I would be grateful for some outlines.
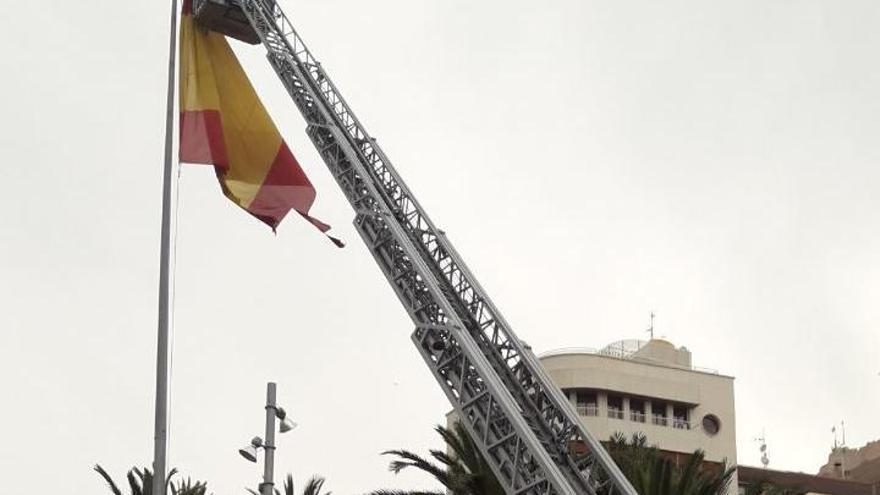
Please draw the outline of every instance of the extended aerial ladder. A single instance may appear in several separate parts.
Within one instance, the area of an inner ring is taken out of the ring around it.
[[[250,43],[263,43],[269,61],[307,123],[307,133],[355,211],[354,225],[416,326],[412,340],[508,495],[638,495],[599,442],[586,430],[571,404],[552,382],[529,347],[519,340],[444,234],[430,220],[374,138],[370,136],[274,0],[194,0],[194,15],[204,26]]]

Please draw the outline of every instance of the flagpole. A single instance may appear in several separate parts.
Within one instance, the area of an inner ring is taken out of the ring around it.
[[[171,0],[171,12],[165,135],[160,252],[157,355],[153,474],[152,495],[166,495],[165,486],[167,466],[168,416],[170,305],[169,289],[170,277],[171,189],[172,185],[174,114],[177,21],[178,10],[177,0]]]

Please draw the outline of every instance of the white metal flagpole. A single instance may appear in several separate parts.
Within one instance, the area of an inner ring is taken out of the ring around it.
[[[167,462],[168,416],[170,305],[170,259],[171,197],[173,157],[174,110],[175,88],[176,49],[178,4],[177,0],[171,0],[171,11],[166,118],[162,202],[159,285],[158,324],[155,413],[153,477],[152,495],[165,495]]]

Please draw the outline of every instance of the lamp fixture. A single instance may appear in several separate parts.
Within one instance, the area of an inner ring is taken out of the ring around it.
[[[288,418],[286,412],[281,406],[276,407],[276,416],[280,421],[279,430],[282,434],[292,430],[299,425],[295,422],[294,422]]]
[[[261,448],[263,448],[263,440],[259,437],[255,437],[251,440],[250,444],[240,449],[239,450],[239,454],[248,461],[256,463],[257,461],[257,451]]]

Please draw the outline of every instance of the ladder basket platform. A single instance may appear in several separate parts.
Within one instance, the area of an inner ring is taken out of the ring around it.
[[[206,28],[247,43],[255,45],[261,42],[260,38],[235,0],[193,0],[193,14],[198,23]],[[263,0],[270,8],[274,7],[274,0]]]

